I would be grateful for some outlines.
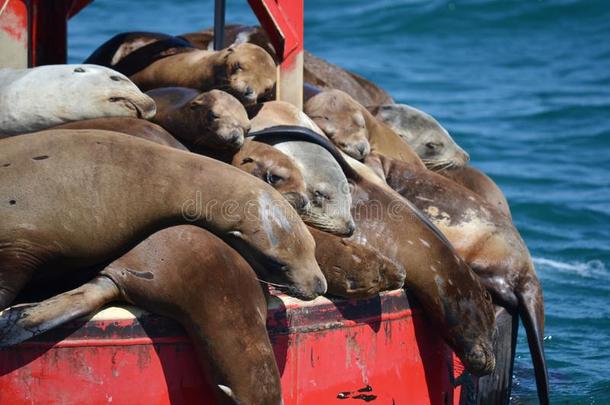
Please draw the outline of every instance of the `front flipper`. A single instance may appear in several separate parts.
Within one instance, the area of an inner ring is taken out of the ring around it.
[[[73,290],[55,296],[39,303],[17,305],[9,308],[0,313],[0,347],[6,347],[13,346],[72,320],[93,313],[103,305],[119,298],[121,292],[111,279],[103,276],[99,276],[94,279]]]

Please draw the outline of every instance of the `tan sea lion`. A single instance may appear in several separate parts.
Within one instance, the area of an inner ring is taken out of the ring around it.
[[[251,44],[241,44],[218,51],[210,51],[198,50],[176,54],[155,61],[143,69],[130,76],[130,79],[144,91],[162,87],[186,87],[206,91],[217,89],[227,91],[246,105],[254,104],[258,100],[266,99],[273,90],[276,79],[276,66],[271,56],[258,46]]]
[[[0,346],[5,347],[14,345],[77,318],[91,314],[106,304],[117,301],[128,302],[149,311],[172,318],[180,322],[192,339],[203,370],[216,390],[220,403],[269,405],[281,403],[281,389],[278,370],[266,327],[267,302],[255,273],[245,260],[224,242],[206,230],[190,225],[184,225],[164,229],[150,236],[130,251],[104,268],[93,280],[79,287],[36,304],[19,305],[5,310],[0,317]]]
[[[404,104],[385,104],[366,108],[378,119],[385,123],[393,130],[408,144],[412,147],[427,167],[475,192],[506,215],[511,217],[509,206],[505,196],[493,180],[476,168],[467,165],[469,158],[468,154],[456,144],[445,128],[431,116],[424,112]]]
[[[72,122],[53,127],[53,129],[92,129],[105,130],[119,132],[134,136],[154,142],[163,145],[186,151],[189,150],[168,132],[160,126],[146,120],[127,117],[113,117],[111,118],[101,118],[77,121]]]
[[[406,274],[405,286],[418,298],[432,321],[469,370],[476,374],[488,374],[494,369],[494,357],[492,351],[492,336],[494,328],[493,310],[489,296],[474,274],[452,249],[445,237],[411,204],[383,183],[379,185],[366,179],[371,178],[380,181],[372,171],[358,162],[357,170],[348,163],[329,141],[315,132],[303,127],[276,126],[265,129],[265,135],[252,134],[255,139],[281,141],[282,137],[309,141],[322,146],[337,162],[351,181],[352,197],[351,213],[356,223],[354,234],[346,241],[356,245],[363,245],[386,257]]]
[[[377,165],[377,172],[382,172],[389,186],[410,201],[429,217],[432,222],[440,229],[461,256],[477,274],[482,282],[491,293],[496,303],[519,315],[524,325],[534,365],[540,401],[548,404],[548,379],[543,345],[544,335],[544,307],[543,292],[528,250],[510,218],[505,215],[472,191],[442,176],[428,170],[423,170],[413,165],[383,156],[371,154],[367,159],[367,164]]]
[[[110,261],[155,231],[171,225],[189,222],[207,228],[237,249],[250,263],[262,279],[286,285],[290,294],[306,299],[312,299],[326,291],[326,283],[315,260],[315,245],[313,239],[293,208],[273,188],[237,169],[211,159],[157,145],[151,142],[107,131],[87,130],[51,130],[0,140],[2,152],[0,166],[0,218],[0,309],[5,308],[32,277],[57,276],[56,272],[43,271],[54,266],[67,271]]]
[[[193,89],[177,87],[168,87],[150,90],[146,94],[152,97],[157,106],[157,113],[152,121],[160,125],[189,146],[214,149],[238,150],[244,142],[244,136],[250,128],[249,118],[243,105],[234,97],[224,91],[212,90],[202,93]]]
[[[358,160],[363,160],[371,151],[390,157],[418,165],[424,169],[424,164],[414,151],[406,144],[386,125],[377,120],[369,111],[346,93],[339,90],[328,90],[315,95],[307,101],[304,107],[305,112],[343,152]]]
[[[104,117],[126,117],[151,118],[155,113],[155,105],[152,99],[144,94],[123,74],[104,67],[91,65],[50,65],[27,69],[0,69],[0,137],[41,130],[72,121]]]

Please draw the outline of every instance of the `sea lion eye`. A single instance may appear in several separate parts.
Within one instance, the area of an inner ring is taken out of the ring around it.
[[[233,71],[235,72],[243,70],[243,69],[240,63],[238,62],[233,65]]]
[[[280,176],[274,174],[270,172],[268,172],[267,175],[267,182],[272,185],[275,185],[279,183],[284,180],[284,178]]]
[[[254,161],[252,158],[248,157],[247,157],[242,160],[241,165],[245,165],[244,164],[255,162]]]
[[[214,120],[219,118],[219,115],[214,112],[211,110],[209,110],[207,114],[209,120]]]
[[[442,146],[441,144],[432,142],[429,142],[425,144],[426,147],[431,150],[434,150]]]
[[[316,200],[322,201],[323,200],[329,200],[330,198],[327,194],[319,190],[316,190],[314,193],[314,198],[315,196]]]
[[[110,102],[118,102],[122,100],[124,100],[124,98],[120,97],[111,97],[107,100]]]

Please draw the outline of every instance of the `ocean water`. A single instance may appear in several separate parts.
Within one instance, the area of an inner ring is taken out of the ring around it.
[[[514,220],[529,247],[544,287],[546,303],[546,353],[549,367],[553,404],[610,404],[610,5],[607,0],[379,0],[375,1],[307,0],[305,12],[306,49],[373,80],[390,92],[398,102],[408,103],[435,116],[471,155],[473,164],[488,173],[503,189],[511,205]],[[136,1],[98,0],[71,21],[69,32],[70,62],[80,62],[107,38],[121,31],[145,30],[180,34],[213,25],[212,0]],[[515,370],[514,404],[534,404],[536,397],[529,351],[521,330]],[[256,23],[245,1],[228,0],[227,22]]]

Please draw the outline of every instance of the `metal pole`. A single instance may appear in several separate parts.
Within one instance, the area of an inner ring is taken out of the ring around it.
[[[224,40],[225,13],[225,8],[226,0],[215,0],[214,23],[214,50],[219,50],[223,48]]]

